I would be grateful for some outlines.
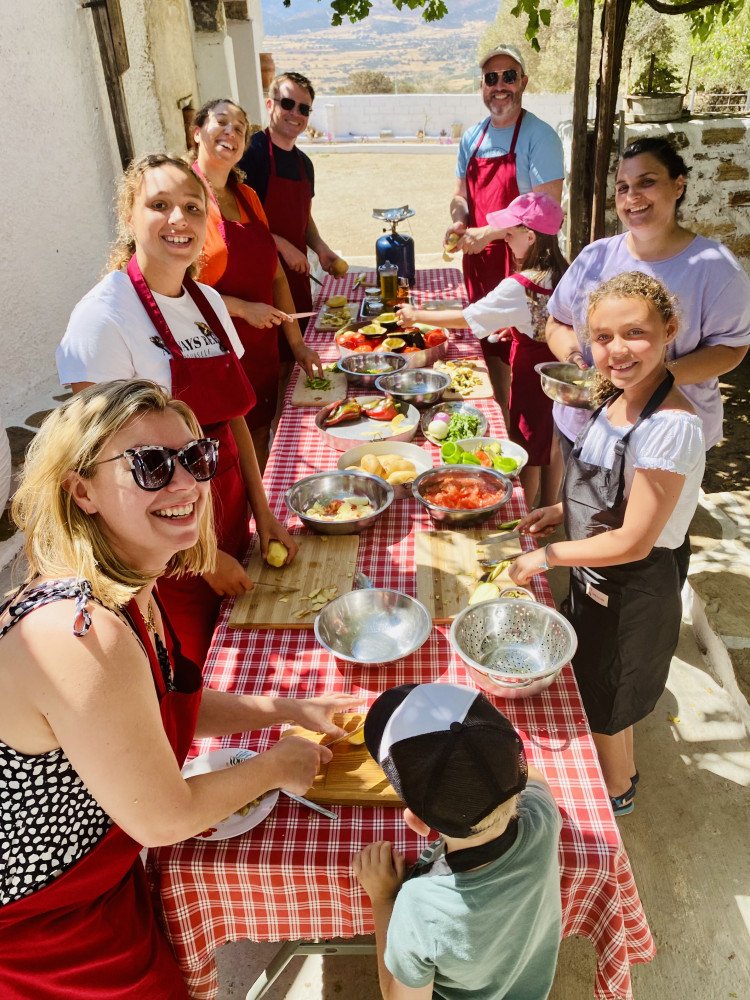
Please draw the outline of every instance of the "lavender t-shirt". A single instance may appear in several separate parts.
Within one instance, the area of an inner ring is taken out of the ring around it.
[[[592,364],[592,356],[585,335],[588,297],[597,285],[619,273],[638,270],[659,280],[677,300],[679,327],[677,337],[667,348],[668,361],[687,354],[699,348],[719,344],[738,348],[750,344],[750,280],[733,254],[720,243],[697,235],[682,253],[663,261],[642,261],[628,252],[625,233],[597,241],[584,248],[558,284],[549,302],[549,314],[560,322],[573,327],[587,362]],[[706,381],[679,387],[702,419],[707,450],[722,439],[723,406],[717,377]],[[567,437],[574,440],[590,416],[589,412],[555,403],[553,412],[556,423]]]

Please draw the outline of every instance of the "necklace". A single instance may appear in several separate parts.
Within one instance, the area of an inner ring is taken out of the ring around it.
[[[156,634],[157,628],[152,603],[150,599],[149,601],[145,618],[145,622],[147,630],[155,634]]]

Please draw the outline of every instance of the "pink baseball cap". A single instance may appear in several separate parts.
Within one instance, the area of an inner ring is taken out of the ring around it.
[[[559,203],[548,194],[533,191],[516,197],[505,209],[486,214],[487,223],[493,227],[504,229],[522,225],[536,232],[548,234],[555,234],[559,232],[564,218],[564,213]]]

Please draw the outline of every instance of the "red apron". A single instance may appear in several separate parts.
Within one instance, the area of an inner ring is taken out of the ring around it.
[[[307,228],[311,213],[312,191],[301,154],[296,148],[299,171],[299,180],[278,177],[270,132],[266,128],[270,163],[270,171],[265,199],[263,205],[271,232],[286,239],[301,252],[307,254]],[[280,255],[282,267],[287,277],[296,311],[305,312],[312,310],[312,294],[309,276],[290,269]],[[288,362],[293,361],[293,355],[283,331],[279,331],[278,336],[280,360]],[[303,336],[309,319],[298,320]]]
[[[272,234],[267,225],[257,216],[237,184],[233,189],[234,196],[250,218],[247,222],[226,220],[219,209],[218,230],[227,249],[227,264],[223,275],[213,286],[220,294],[232,296],[250,302],[260,302],[273,305],[273,281],[278,263],[278,256]],[[250,430],[270,425],[276,411],[279,375],[279,360],[276,328],[256,328],[237,316],[233,321],[245,350],[241,364],[256,394],[256,404],[245,417]],[[214,203],[219,207],[208,182],[195,162],[192,167],[202,179]]]
[[[0,909],[0,997],[4,1000],[189,1000],[187,989],[171,950],[157,924],[139,854],[143,848],[115,824],[93,850],[47,886]],[[155,651],[135,601],[131,601],[127,610],[148,654],[165,731],[181,767],[192,742],[202,690],[200,670],[182,657],[172,634],[175,691],[167,691]]]
[[[215,357],[190,359],[184,357],[141,273],[134,254],[128,266],[128,274],[148,315],[171,354],[172,395],[188,404],[196,415],[205,435],[219,438],[220,443],[218,472],[211,482],[218,548],[242,561],[250,542],[248,501],[236,443],[229,424],[230,420],[244,415],[254,406],[254,394],[221,323],[200,287],[187,274],[183,283],[211,330],[226,350]],[[185,655],[201,666],[205,661],[222,600],[199,576],[189,574],[180,578],[164,577],[159,582],[160,594]]]
[[[510,416],[508,434],[510,440],[524,447],[529,452],[529,466],[549,465],[553,433],[552,401],[542,390],[540,378],[533,367],[539,363],[557,360],[548,347],[545,341],[533,339],[515,328],[511,328],[512,338],[510,356],[511,380],[509,403]],[[527,289],[548,298],[553,291],[535,283],[522,274],[515,274],[511,276]]]
[[[478,158],[477,153],[490,125],[489,119],[467,162],[466,178],[468,214],[468,227],[479,227],[487,225],[487,214],[506,208],[520,193],[517,182],[515,149],[524,113],[523,109],[517,120],[511,143],[510,151],[505,155],[489,158]],[[513,257],[505,240],[497,240],[490,243],[480,254],[463,254],[463,272],[470,302],[475,302],[487,295],[513,270]],[[500,357],[505,363],[509,363],[510,343],[503,340],[490,345],[485,338],[481,342],[483,355]]]

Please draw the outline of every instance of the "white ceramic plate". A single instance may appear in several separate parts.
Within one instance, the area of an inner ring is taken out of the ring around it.
[[[210,840],[223,840],[232,838],[248,831],[263,822],[273,810],[279,797],[279,789],[274,789],[264,794],[258,805],[252,808],[243,816],[235,813],[204,831],[196,835],[195,839]],[[221,748],[196,757],[182,767],[182,775],[186,778],[205,773],[222,770],[255,755],[254,751],[236,748]]]
[[[415,436],[419,423],[419,411],[409,403],[406,413],[405,419],[394,429],[389,421],[375,420],[365,416],[356,421],[346,422],[328,427],[322,422],[332,410],[332,405],[328,405],[319,410],[314,423],[329,445],[336,450],[344,452],[358,444],[384,440],[409,441]],[[357,402],[363,403],[372,400],[383,400],[384,394],[356,395]]]
[[[528,454],[524,448],[508,440],[490,437],[475,437],[455,442],[466,452],[473,452],[493,442],[501,445],[501,456],[515,459],[519,465],[513,472],[504,473],[510,477],[515,479],[528,462]]]

